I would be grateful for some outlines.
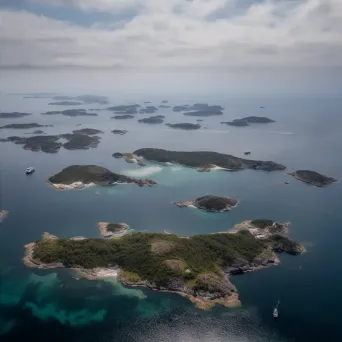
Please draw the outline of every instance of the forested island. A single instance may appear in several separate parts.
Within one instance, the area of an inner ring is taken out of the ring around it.
[[[141,108],[139,111],[139,113],[145,114],[144,113],[148,114],[152,114],[158,111],[158,108],[154,106],[146,106],[145,108]]]
[[[160,124],[164,122],[164,120],[162,120],[166,117],[162,115],[155,115],[157,116],[152,116],[148,118],[139,119],[138,121],[139,123],[154,124]]]
[[[19,145],[22,145],[23,149],[32,151],[36,152],[41,151],[47,153],[57,153],[60,149],[62,147],[69,150],[83,150],[98,147],[101,137],[92,135],[101,132],[101,131],[86,128],[82,130],[76,130],[71,133],[56,135],[39,135],[45,132],[40,131],[38,135],[27,137],[11,136],[5,139],[0,140],[3,142],[12,142]],[[66,142],[62,142],[61,139],[67,140]]]
[[[2,126],[0,126],[0,129],[29,129],[33,128],[48,127],[47,125],[42,125],[35,123],[19,123],[17,124],[10,124]]]
[[[137,179],[114,173],[103,167],[92,165],[72,165],[64,169],[60,172],[48,179],[48,183],[52,185],[54,188],[63,190],[66,189],[81,189],[87,186],[91,186],[95,185],[100,186],[105,186],[119,184],[136,184],[140,186],[146,185],[151,186],[157,185],[155,181],[146,179]]]
[[[90,135],[103,134],[103,131],[97,129],[89,128],[82,128],[84,129],[75,130],[71,133],[75,134]]]
[[[221,106],[217,105],[210,105],[206,103],[197,103],[191,106],[187,105],[175,106],[173,107],[173,111],[176,112],[186,111],[187,112],[183,115],[190,116],[208,116],[221,115],[224,113],[222,112],[223,108]]]
[[[190,130],[196,130],[201,128],[201,125],[197,124],[187,123],[178,123],[174,124],[168,123],[166,125],[171,128],[177,129]]]
[[[55,101],[57,102],[53,102],[49,103],[49,105],[53,105],[68,106],[72,106],[81,105],[84,103],[77,101]]]
[[[232,126],[242,127],[249,126],[249,124],[257,123],[258,124],[265,124],[275,122],[275,121],[266,117],[250,116],[248,117],[247,117],[239,119],[234,119],[233,121],[229,122],[221,122],[221,124],[226,124]]]
[[[96,116],[99,114],[93,113],[89,113],[84,109],[66,109],[68,110],[58,111],[49,111],[41,114],[44,115],[62,115],[71,117],[84,116]]]
[[[118,120],[123,119],[130,119],[134,118],[134,116],[130,114],[125,114],[121,115],[117,115],[110,118],[116,119],[120,119]]]
[[[131,286],[144,286],[154,290],[175,292],[187,297],[195,303],[199,308],[209,308],[216,304],[231,306],[239,305],[238,293],[235,287],[230,281],[229,275],[247,272],[262,268],[279,262],[275,252],[285,252],[298,255],[304,251],[304,247],[282,235],[274,235],[270,234],[264,238],[258,238],[247,229],[241,229],[227,232],[180,237],[172,234],[150,233],[140,233],[124,234],[121,238],[91,239],[80,238],[62,239],[46,234],[42,240],[26,245],[25,264],[30,267],[47,268],[65,267],[79,270],[85,276],[91,279],[101,278],[105,274],[116,277],[125,284]]]
[[[118,135],[124,135],[129,132],[126,130],[121,130],[115,129],[117,130],[112,130],[112,133]]]
[[[19,118],[31,115],[31,113],[12,112],[2,112],[4,113],[0,113],[0,119],[4,119],[8,118],[12,119],[13,118]]]
[[[228,212],[238,204],[238,200],[234,198],[209,195],[206,195],[195,200],[176,202],[173,203],[179,207],[195,207],[201,210],[209,212]]]
[[[250,160],[237,157],[230,155],[215,152],[203,151],[184,152],[180,151],[171,151],[162,149],[150,148],[142,148],[133,152],[133,157],[142,157],[150,161],[170,164],[178,164],[196,168],[200,171],[207,170],[207,171],[219,169],[231,170],[229,171],[248,169],[269,171],[282,170],[286,168],[284,165],[276,163],[272,161],[266,161]]]
[[[296,178],[297,179],[314,186],[319,187],[323,187],[332,183],[336,183],[338,181],[334,178],[326,176],[314,171],[306,170],[298,170],[296,171],[288,174]]]
[[[117,223],[103,222],[99,222],[98,225],[101,236],[105,238],[117,238],[129,233],[131,231],[129,225],[125,223]]]
[[[138,112],[138,110],[137,109],[141,106],[137,104],[133,104],[135,105],[120,105],[114,106],[107,108],[107,110],[116,112],[116,114],[129,114],[127,115],[137,114]]]

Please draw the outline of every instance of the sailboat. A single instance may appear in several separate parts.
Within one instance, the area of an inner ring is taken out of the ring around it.
[[[274,319],[277,319],[279,315],[278,308],[278,307],[280,303],[279,299],[276,307],[275,307],[273,311],[273,315]]]

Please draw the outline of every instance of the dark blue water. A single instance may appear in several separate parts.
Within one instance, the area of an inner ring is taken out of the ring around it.
[[[111,157],[113,151],[129,152],[142,147],[158,147],[179,150],[212,150],[242,156],[244,150],[252,150],[251,158],[277,161],[286,165],[289,171],[303,168],[312,169],[342,179],[341,165],[342,101],[330,99],[303,100],[217,99],[170,99],[175,104],[209,101],[223,105],[226,109],[224,117],[206,118],[203,123],[207,128],[196,132],[173,131],[161,126],[138,125],[137,120],[120,122],[110,119],[111,113],[102,110],[97,117],[68,118],[63,116],[43,117],[38,114],[50,109],[46,100],[2,96],[2,111],[33,111],[31,119],[2,120],[3,124],[14,122],[37,122],[55,125],[44,130],[49,133],[66,133],[76,128],[76,124],[103,129],[105,133],[99,148],[86,151],[61,151],[55,155],[25,151],[19,146],[8,143],[1,143],[1,208],[9,210],[10,214],[0,227],[0,341],[18,341],[24,339],[39,341],[290,341],[342,341],[342,332],[339,321],[339,308],[342,304],[340,268],[339,264],[342,257],[340,220],[341,184],[335,184],[323,189],[311,187],[290,177],[283,172],[268,173],[251,171],[198,173],[191,169],[179,167],[161,167],[153,163],[142,169]],[[290,233],[293,238],[305,244],[308,253],[295,257],[280,255],[280,266],[232,278],[239,291],[243,306],[238,309],[216,307],[210,311],[203,311],[196,308],[186,299],[177,295],[127,288],[114,281],[87,281],[66,270],[52,271],[27,269],[22,262],[25,244],[38,239],[45,230],[59,236],[69,237],[77,235],[98,236],[97,221],[126,222],[137,231],[159,232],[166,229],[175,233],[187,235],[227,230],[240,221],[264,216],[276,220],[291,221]],[[155,179],[160,185],[156,188],[142,188],[126,185],[109,188],[91,188],[81,191],[55,191],[44,181],[67,165],[89,163],[105,166],[117,172]],[[228,214],[207,214],[194,209],[180,209],[172,205],[171,201],[191,199],[208,193],[238,197],[241,201],[239,206]],[[220,122],[247,115],[265,115],[277,120],[272,125],[237,128],[221,125]],[[195,118],[185,118],[169,110],[163,110],[168,122],[195,122]],[[280,319],[274,323],[271,310],[280,299]],[[20,135],[27,131],[1,130],[0,137]],[[33,164],[38,171],[30,177],[25,177],[23,170]],[[126,136],[116,136],[109,132],[114,128],[130,130]],[[162,99],[142,98],[138,101]],[[290,181],[290,185],[284,185],[285,180]],[[262,112],[260,105],[267,106]]]

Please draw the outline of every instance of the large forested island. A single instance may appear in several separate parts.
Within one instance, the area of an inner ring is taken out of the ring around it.
[[[251,271],[280,262],[274,252],[285,251],[292,254],[300,254],[305,250],[301,245],[283,236],[269,234],[261,238],[255,236],[248,230],[242,230],[231,233],[227,232],[187,237],[180,237],[172,234],[150,233],[135,233],[125,235],[118,239],[87,239],[83,238],[71,239],[60,239],[45,234],[45,238],[37,242],[26,245],[26,255],[24,259],[25,264],[31,267],[46,268],[63,267],[77,269],[87,277],[94,279],[102,277],[105,273],[109,276],[115,276],[125,284],[135,286],[144,286],[155,290],[176,292],[189,298],[201,308],[209,308],[217,303],[230,306],[239,304],[237,291],[234,285],[230,282],[229,275]]]
[[[204,170],[209,171],[215,169],[238,170],[249,169],[269,171],[279,170],[283,170],[286,168],[284,165],[276,163],[272,161],[263,161],[243,159],[230,155],[215,152],[203,151],[184,152],[178,151],[171,151],[162,149],[150,148],[143,148],[133,152],[133,155],[144,158],[151,161],[163,163],[181,164],[182,165],[196,168],[200,171]]]
[[[60,172],[53,176],[48,179],[48,183],[49,183],[57,189],[81,189],[87,186],[95,185],[102,186],[120,184],[136,184],[140,186],[147,185],[152,186],[156,184],[156,182],[151,180],[145,179],[137,179],[114,173],[103,167],[98,166],[94,165],[73,165],[63,169],[61,172]]]
[[[225,212],[229,211],[233,208],[238,204],[238,200],[234,198],[209,195],[206,195],[195,200],[176,202],[173,203],[179,207],[195,207],[201,210],[211,212]]]
[[[326,176],[314,171],[306,170],[297,170],[297,171],[288,174],[292,176],[293,176],[297,179],[314,186],[319,187],[323,187],[332,183],[334,183],[338,181],[334,178]]]

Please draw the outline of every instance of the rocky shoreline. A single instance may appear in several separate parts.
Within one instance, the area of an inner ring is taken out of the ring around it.
[[[9,212],[6,210],[0,210],[0,223],[2,223],[8,215]]]
[[[103,222],[99,222],[98,225],[101,236],[105,238],[118,238],[130,232],[130,228],[128,224],[124,223],[117,223]]]
[[[326,176],[314,171],[306,170],[296,170],[298,171],[288,173],[288,175],[292,176],[298,180],[299,180],[310,185],[312,185],[318,187],[324,187],[330,184],[339,182],[335,179],[336,178]]]

